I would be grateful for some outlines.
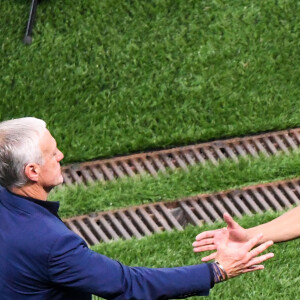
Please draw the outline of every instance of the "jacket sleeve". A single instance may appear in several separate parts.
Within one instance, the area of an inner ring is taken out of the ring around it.
[[[157,268],[129,267],[89,249],[81,238],[70,232],[70,234],[60,237],[54,244],[48,258],[49,274],[52,282],[61,286],[73,288],[89,293],[94,294],[106,299],[125,300],[129,299],[148,300],[178,298],[184,298],[195,295],[208,295],[209,289],[213,286],[211,273],[208,264],[171,268]]]

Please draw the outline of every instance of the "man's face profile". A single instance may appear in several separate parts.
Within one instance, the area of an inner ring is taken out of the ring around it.
[[[61,171],[60,162],[64,156],[62,152],[58,148],[55,140],[47,129],[44,134],[40,140],[40,145],[44,161],[42,165],[40,165],[39,176],[39,182],[43,187],[48,188],[52,188],[62,183],[63,181],[63,177]]]

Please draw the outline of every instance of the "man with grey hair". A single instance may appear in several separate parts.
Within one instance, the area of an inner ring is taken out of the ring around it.
[[[42,200],[46,200],[48,194],[53,187],[58,185],[64,181],[60,169],[60,162],[64,157],[61,151],[58,150],[54,139],[46,128],[46,123],[42,120],[34,118],[23,118],[11,121],[1,122],[0,127],[1,137],[0,144],[0,184],[11,189],[11,191],[16,190],[24,196],[37,196],[39,200],[42,193]]]
[[[0,192],[0,242],[1,246],[0,257],[0,291],[1,299],[49,299],[80,300],[91,299],[92,293],[107,299],[133,299],[146,300],[183,298],[195,295],[207,295],[214,284],[247,272],[263,269],[262,262],[272,257],[272,253],[257,256],[271,245],[273,241],[268,241],[253,249],[254,245],[261,239],[262,235],[257,235],[249,241],[228,247],[228,232],[224,230],[217,251],[215,263],[173,268],[159,268],[130,267],[90,250],[82,239],[67,228],[58,216],[59,203],[46,201],[52,188],[64,182],[59,165],[64,156],[57,146],[55,140],[47,129],[44,121],[34,118],[21,118],[0,123],[0,185],[3,187]]]

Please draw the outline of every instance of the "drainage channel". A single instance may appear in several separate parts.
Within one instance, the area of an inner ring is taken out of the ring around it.
[[[232,215],[240,218],[245,214],[250,216],[256,213],[262,213],[268,210],[281,211],[284,209],[300,203],[300,178],[291,180],[283,181],[246,187],[242,189],[234,190],[211,194],[205,194],[187,198],[171,202],[162,202],[131,207],[114,211],[102,212],[65,219],[64,222],[66,226],[84,239],[89,246],[104,242],[121,239],[130,239],[134,237],[139,239],[145,236],[166,231],[171,231],[174,229],[183,230],[186,225],[191,224],[196,226],[200,226],[204,223],[212,224],[214,222],[221,221],[224,212],[228,212]]]
[[[189,146],[175,148],[153,152],[143,153],[103,160],[100,160],[69,165],[61,168],[65,184],[72,185],[77,183],[84,184],[99,181],[105,182],[119,178],[130,176],[149,174],[156,177],[159,171],[164,173],[168,169],[174,170],[180,168],[187,171],[189,166],[197,164],[204,164],[208,161],[216,165],[222,160],[229,159],[237,162],[240,157],[250,156],[255,157],[262,153],[266,156],[278,155],[281,152],[289,153],[292,149],[296,149],[300,147],[300,128],[294,129],[267,133],[249,137],[221,140]]]

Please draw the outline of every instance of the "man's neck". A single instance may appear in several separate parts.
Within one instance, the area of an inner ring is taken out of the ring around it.
[[[46,201],[48,196],[48,192],[46,191],[41,187],[34,184],[29,184],[31,185],[27,185],[20,188],[16,187],[13,187],[9,189],[12,193],[22,196],[40,200],[42,200]]]

